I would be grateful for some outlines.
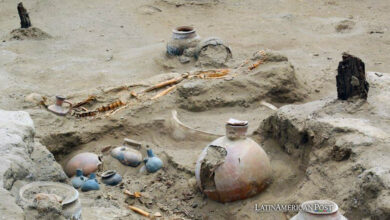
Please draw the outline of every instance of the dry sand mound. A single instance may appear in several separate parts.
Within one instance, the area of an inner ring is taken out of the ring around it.
[[[236,74],[231,78],[206,81],[199,79],[194,79],[179,86],[178,91],[178,102],[183,109],[194,111],[204,111],[215,107],[240,106],[248,106],[253,103],[265,99],[278,103],[290,103],[302,100],[304,96],[301,86],[296,79],[294,67],[289,63],[287,58],[281,55],[272,52],[268,52],[263,55],[256,53],[251,60],[234,71]],[[258,62],[262,63],[255,68],[251,70],[249,68]]]
[[[10,34],[7,37],[8,40],[43,40],[47,39],[52,38],[49,34],[36,27],[30,27],[28,28],[20,28],[12,30]]]

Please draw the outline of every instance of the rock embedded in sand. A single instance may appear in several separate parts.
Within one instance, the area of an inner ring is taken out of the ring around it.
[[[27,112],[15,111],[17,112],[0,110],[0,162],[0,199],[0,204],[1,216],[10,219],[24,219],[23,210],[14,203],[15,199],[9,191],[13,192],[18,191],[15,187],[19,186],[27,181],[36,180],[49,181],[66,181],[66,176],[59,164],[56,163],[52,154],[43,146],[34,140],[35,131],[33,122]]]
[[[333,160],[338,161],[346,160],[350,158],[352,152],[351,148],[345,147],[334,146],[332,150],[331,155]]]

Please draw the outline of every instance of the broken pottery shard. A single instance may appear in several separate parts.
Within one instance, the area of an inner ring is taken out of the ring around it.
[[[338,69],[338,73],[336,77],[338,98],[342,100],[346,100],[352,97],[357,96],[363,99],[367,99],[369,88],[369,83],[366,81],[365,66],[364,62],[360,59],[347,53],[343,53],[342,60],[339,64]]]
[[[227,122],[227,124],[235,126],[244,126],[248,124],[248,121],[241,121],[236,119],[230,118]]]
[[[216,191],[214,179],[215,172],[214,172],[224,161],[227,154],[227,151],[223,147],[214,145],[210,145],[207,149],[206,157],[202,160],[201,165],[201,177],[200,175],[201,182],[201,186],[204,191]]]
[[[128,138],[124,138],[124,144],[127,145],[137,147],[139,149],[141,148],[142,144],[139,142],[135,140]]]
[[[194,54],[197,59],[197,64],[201,66],[223,67],[227,65],[224,64],[229,61],[232,57],[232,53],[230,48],[220,39],[215,37],[211,37],[203,40],[198,44],[195,50],[195,54]]]

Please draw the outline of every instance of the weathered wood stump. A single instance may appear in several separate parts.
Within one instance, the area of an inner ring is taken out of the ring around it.
[[[28,12],[27,11],[24,7],[22,2],[20,2],[17,7],[19,16],[20,18],[21,28],[28,28],[32,25],[31,24]]]
[[[338,69],[338,73],[336,77],[337,85],[338,99],[346,100],[354,96],[358,96],[363,99],[367,99],[369,88],[369,84],[366,80],[365,69],[365,65],[360,58],[354,56],[343,52],[342,60],[339,64]]]

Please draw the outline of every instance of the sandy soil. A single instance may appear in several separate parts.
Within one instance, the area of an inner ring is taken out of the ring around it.
[[[193,25],[201,37],[217,36],[227,41],[233,52],[233,67],[259,50],[270,49],[285,55],[294,66],[298,80],[308,95],[301,103],[329,96],[336,97],[335,80],[336,70],[342,52],[346,51],[359,57],[365,62],[367,71],[389,72],[390,21],[390,3],[386,0],[355,1],[351,0],[279,0],[275,1],[255,0],[236,1],[230,0],[216,2],[198,1],[203,4],[191,4],[187,0],[103,1],[53,1],[31,0],[23,2],[30,14],[32,24],[53,37],[43,40],[9,40],[11,31],[20,26],[16,8],[17,1],[0,0],[0,108],[7,110],[24,110],[30,113],[37,130],[37,135],[63,165],[77,152],[90,151],[100,154],[103,147],[121,145],[123,137],[129,137],[146,143],[156,149],[157,154],[163,158],[166,166],[162,172],[151,175],[139,175],[138,169],[126,169],[107,155],[105,169],[117,169],[124,177],[124,184],[119,188],[106,188],[96,193],[82,194],[85,219],[140,218],[124,208],[126,204],[134,204],[153,212],[159,211],[171,218],[175,216],[188,219],[255,219],[254,204],[282,201],[283,196],[293,193],[295,183],[300,181],[303,175],[298,166],[271,141],[262,144],[270,156],[276,181],[261,195],[248,200],[223,205],[206,199],[193,187],[193,174],[194,164],[199,153],[212,138],[187,134],[180,140],[172,136],[173,127],[165,122],[171,117],[170,110],[177,107],[177,103],[167,97],[162,103],[147,103],[142,107],[125,111],[116,117],[90,120],[77,120],[55,116],[43,109],[25,101],[26,94],[38,93],[51,98],[60,93],[74,100],[80,100],[93,93],[100,93],[99,104],[107,103],[125,94],[117,93],[101,93],[100,89],[145,81],[169,72],[183,72],[197,69],[193,64],[182,64],[172,63],[164,58],[166,42],[170,39],[172,28],[181,25]],[[195,128],[219,134],[223,133],[223,124],[230,116],[250,121],[252,131],[273,111],[256,102],[248,106],[236,106],[212,109],[201,112],[192,112],[182,109],[178,110],[181,119]],[[126,199],[121,192],[125,188],[134,191],[145,191],[145,201]],[[286,219],[283,213],[261,217],[268,219]],[[258,142],[262,142],[258,136],[253,136]]]

